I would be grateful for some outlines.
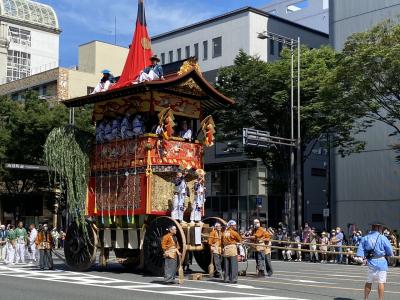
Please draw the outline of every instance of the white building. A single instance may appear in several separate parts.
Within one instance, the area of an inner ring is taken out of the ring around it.
[[[289,20],[308,27],[319,30],[325,33],[329,33],[329,0],[273,0],[261,9],[269,13]]]
[[[59,57],[59,36],[60,32],[57,16],[54,10],[49,6],[36,2],[28,0],[0,0],[0,83],[10,82],[19,79],[54,68],[58,67]]]
[[[201,68],[207,79],[214,81],[218,68],[232,65],[240,49],[251,55],[257,55],[265,61],[277,59],[282,48],[283,44],[268,40],[260,40],[257,34],[266,30],[295,39],[300,35],[302,43],[312,48],[316,48],[329,43],[328,35],[324,33],[295,23],[282,18],[251,7],[246,7],[207,20],[152,37],[152,43],[153,51],[161,57],[162,64],[178,61],[191,56],[197,57]]]

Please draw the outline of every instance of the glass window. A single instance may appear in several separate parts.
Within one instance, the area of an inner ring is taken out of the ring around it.
[[[161,53],[161,64],[164,65],[165,63],[165,53]]]
[[[203,41],[203,60],[207,60],[208,58],[208,41]]]
[[[280,57],[281,55],[281,53],[283,49],[283,45],[280,41],[278,44],[278,53]]]
[[[195,44],[194,45],[194,55],[197,60],[199,56],[199,44],[197,43]]]
[[[173,51],[169,51],[169,63],[172,63],[173,61]]]
[[[213,52],[212,54],[213,58],[220,57],[222,54],[222,37],[217,37],[219,38],[214,38],[212,41],[213,48]]]
[[[8,50],[7,63],[7,82],[9,82],[20,79],[31,75],[31,56],[29,53],[13,50]]]
[[[18,44],[31,47],[31,32],[27,30],[16,28],[18,27],[11,27],[10,25],[8,33],[10,39],[12,43]]]
[[[269,54],[271,55],[275,55],[275,41],[271,39],[269,41]]]
[[[177,59],[178,61],[182,60],[182,53],[181,48],[178,48],[177,51]]]
[[[186,46],[185,49],[186,59],[190,57],[190,46]]]

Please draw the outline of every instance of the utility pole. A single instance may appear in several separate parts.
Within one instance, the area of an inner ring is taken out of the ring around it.
[[[286,45],[290,47],[291,55],[291,95],[290,99],[291,113],[291,122],[290,141],[295,141],[295,146],[290,147],[290,169],[288,206],[289,222],[289,226],[290,230],[294,230],[296,226],[296,216],[295,214],[296,206],[295,195],[297,186],[297,226],[299,230],[302,225],[303,204],[302,201],[302,158],[301,135],[301,98],[301,83],[300,79],[301,63],[301,51],[300,36],[297,40],[267,31],[258,34],[258,38],[263,39],[270,39]],[[294,65],[295,47],[297,47],[297,53],[298,57],[297,64],[297,138],[294,137]],[[294,147],[297,149],[296,181],[296,188],[295,185],[295,161]]]

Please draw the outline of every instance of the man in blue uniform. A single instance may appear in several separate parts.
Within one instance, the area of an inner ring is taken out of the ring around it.
[[[384,285],[386,281],[388,266],[385,256],[393,256],[392,246],[387,238],[382,233],[383,228],[382,224],[376,223],[372,225],[372,229],[370,233],[362,238],[357,251],[357,256],[366,258],[368,265],[368,275],[364,290],[364,299],[367,300],[371,291],[373,281],[378,282],[378,300],[384,300]]]

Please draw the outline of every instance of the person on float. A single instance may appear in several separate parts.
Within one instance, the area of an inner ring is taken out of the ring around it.
[[[192,223],[201,221],[202,214],[202,210],[206,199],[205,198],[205,171],[202,169],[197,169],[196,172],[197,178],[194,183],[195,198],[192,204],[192,210],[190,218],[190,220]]]
[[[40,254],[39,265],[40,269],[42,270],[46,269],[53,270],[53,264],[52,253],[51,253],[53,246],[53,238],[47,224],[43,224],[42,229],[38,234],[35,242]]]
[[[378,300],[384,300],[384,286],[386,282],[388,267],[388,263],[385,257],[390,257],[394,256],[392,246],[387,238],[382,234],[383,226],[381,223],[377,222],[372,224],[372,230],[367,235],[363,237],[357,250],[357,257],[364,258],[367,260],[368,269],[367,278],[364,288],[364,299],[368,300],[372,287],[373,282],[378,282]]]
[[[25,253],[27,241],[27,232],[25,228],[23,226],[23,222],[19,222],[17,227],[15,231],[16,239],[16,262],[17,264],[21,262],[23,265],[25,262]]]
[[[111,86],[114,82],[115,81],[113,76],[109,70],[106,69],[101,72],[103,75],[103,76],[100,81],[95,88],[91,94],[95,94],[100,92],[104,92],[109,90]]]
[[[132,128],[133,134],[134,136],[138,136],[144,134],[145,132],[145,126],[141,115],[137,114],[133,120],[132,123]]]
[[[120,139],[121,137],[121,124],[122,122],[121,117],[117,117],[112,121],[111,138],[113,140]]]
[[[175,225],[168,226],[168,233],[163,236],[161,244],[162,248],[164,252],[165,263],[164,268],[164,281],[169,284],[174,284],[177,270],[178,262],[179,257],[180,258],[181,254],[179,250],[180,248],[176,235],[177,229]]]
[[[258,272],[258,276],[263,278],[266,274],[265,269],[265,242],[264,244],[265,229],[262,227],[259,219],[255,219],[253,222],[253,229],[250,238],[252,242],[253,243],[258,245],[254,247],[255,251],[255,255]]]
[[[105,141],[111,141],[113,140],[112,129],[112,124],[111,120],[107,119],[105,119],[104,122],[105,123],[104,128],[104,137]]]
[[[36,245],[35,243],[37,236],[38,233],[35,227],[35,224],[32,223],[29,228],[30,230],[30,232],[28,240],[28,248],[30,263],[36,263],[37,259],[36,252]]]
[[[189,128],[186,120],[182,120],[184,121],[181,121],[180,126],[179,137],[180,137],[188,141],[191,141],[192,139],[192,130]]]
[[[222,230],[221,232],[222,227],[221,224],[217,222],[214,226],[213,230],[210,233],[208,241],[213,257],[213,261],[216,269],[215,276],[219,277],[221,279],[225,279],[223,278],[222,263]]]
[[[188,172],[187,168],[183,171],[178,171],[175,178],[174,179],[174,193],[173,208],[171,213],[171,217],[180,222],[183,222],[183,218],[185,207],[185,199],[189,196],[188,194],[188,190],[186,181],[186,177],[188,173]]]
[[[148,81],[159,80],[165,80],[164,78],[164,74],[163,69],[161,65],[159,65],[160,60],[157,55],[153,55],[150,59],[151,63],[151,65],[143,69],[140,74],[138,79],[135,83],[140,83]]]
[[[105,121],[101,120],[96,123],[95,136],[96,134],[96,142],[99,143],[103,143],[105,139]]]
[[[224,282],[229,282],[236,285],[238,278],[238,261],[237,257],[238,253],[237,248],[237,244],[242,242],[242,238],[236,230],[236,221],[230,220],[227,224],[227,228],[223,234],[222,241],[223,246],[224,268]]]
[[[132,128],[131,115],[128,111],[122,120],[121,125],[121,138],[124,139],[132,138],[134,136]]]

